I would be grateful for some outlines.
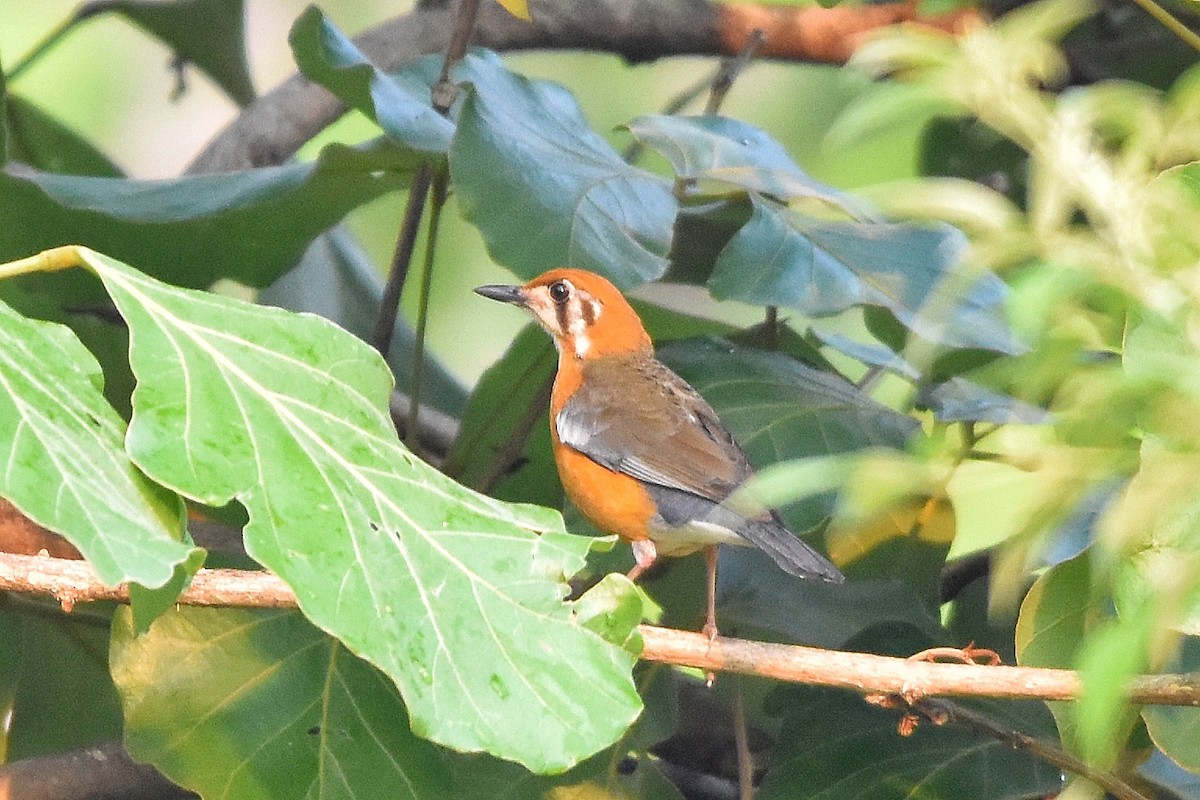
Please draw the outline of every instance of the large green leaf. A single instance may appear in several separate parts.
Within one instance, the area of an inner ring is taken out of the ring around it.
[[[157,620],[147,635],[135,636],[127,614],[119,614],[112,629],[111,668],[126,710],[126,745],[137,758],[156,764],[171,779],[210,800],[355,797],[451,798],[462,791],[437,747],[413,734],[401,698],[390,681],[295,612],[180,608]]]
[[[431,106],[430,88],[444,59],[441,55],[420,59],[394,76],[381,72],[316,6],[311,6],[294,22],[289,39],[297,64],[306,77],[326,87],[348,105],[375,121],[389,137],[417,150],[436,153],[446,153],[454,132],[454,124]]]
[[[174,568],[187,560],[193,548],[183,542],[184,510],[180,498],[150,481],[131,463],[123,448],[124,423],[102,395],[103,376],[94,358],[65,326],[25,319],[0,302],[0,448],[6,468],[0,472],[0,493],[32,520],[63,535],[83,553],[106,585],[134,582],[150,587],[161,587],[171,578]]]
[[[581,568],[592,541],[564,534],[557,512],[512,505],[474,494],[417,459],[400,445],[385,411],[392,378],[376,352],[325,320],[169,287],[99,254],[81,251],[88,264],[101,277],[131,331],[131,361],[137,380],[127,447],[139,465],[158,481],[202,502],[219,506],[237,498],[250,512],[245,534],[247,552],[293,586],[304,614],[395,680],[410,711],[414,731],[461,750],[485,750],[541,771],[561,770],[615,740],[641,708],[629,676],[633,655],[580,625],[563,579]]]
[[[174,0],[168,3],[157,0],[104,0],[87,4],[89,14],[112,10],[123,15],[171,47],[180,61],[194,64],[202,70],[240,105],[247,105],[255,96],[249,73],[245,51],[244,0]]]
[[[706,397],[759,468],[784,460],[850,452],[875,447],[901,448],[918,427],[915,421],[876,402],[844,380],[799,363],[784,354],[737,346],[718,339],[707,338],[673,343],[659,350],[661,358]],[[833,496],[828,491],[789,507],[785,516],[796,530],[808,530],[825,519],[832,510]]]
[[[714,297],[768,305],[787,306],[813,316],[830,315],[854,306],[869,305],[885,308],[907,327],[927,340],[950,346],[1014,353],[1022,349],[1004,320],[1003,303],[1007,289],[994,274],[963,275],[959,262],[967,242],[961,233],[945,225],[926,227],[909,224],[827,221],[805,216],[766,199],[754,196],[751,219],[733,236],[717,258],[709,284]]]
[[[612,752],[605,753],[559,776],[541,776],[482,754],[463,755],[435,746],[413,732],[402,698],[387,678],[294,612],[184,607],[162,617],[145,636],[133,636],[128,615],[118,614],[113,631],[110,662],[126,711],[126,744],[133,754],[156,765],[174,781],[212,800],[274,800],[278,798],[456,798],[488,800],[546,797],[555,786],[600,785],[639,787],[640,780],[611,774]],[[648,699],[660,714],[673,708],[675,695],[661,690]],[[672,797],[661,794],[632,794],[638,797]],[[638,736],[655,736],[649,729]]]
[[[766,800],[802,797],[812,800],[894,800],[917,797],[927,800],[970,798],[974,800],[1017,800],[1054,794],[1062,788],[1061,774],[1054,767],[1001,740],[962,727],[921,724],[911,737],[902,737],[897,733],[898,713],[869,705],[856,695],[811,689],[792,689],[779,693],[788,699],[788,711],[772,767],[756,797]],[[972,707],[997,720],[1002,727],[1053,739],[1053,727],[1040,704],[1007,702],[972,703]]]
[[[315,239],[297,265],[259,293],[258,302],[291,310],[319,314],[364,340],[368,340],[378,316],[383,292],[383,284],[378,271],[365,254],[353,235],[343,226],[337,226]],[[466,402],[466,390],[438,359],[426,350],[422,368],[422,401],[454,416],[461,414]],[[414,330],[402,319],[398,319],[388,351],[387,361],[401,390],[409,391],[413,381]]]
[[[296,263],[312,239],[362,203],[405,185],[414,162],[412,154],[383,141],[358,150],[334,144],[325,148],[316,162],[232,173],[150,181],[52,174],[8,165],[0,173],[0,213],[4,220],[4,236],[0,238],[0,262],[65,244],[84,244],[137,264],[148,273],[184,286],[203,287],[224,276],[255,286],[263,286]]]
[[[665,271],[677,206],[669,181],[627,164],[600,136],[588,127],[574,98],[558,85],[519,76],[496,68],[479,71],[459,115],[459,124],[450,153],[451,172],[464,216],[479,228],[493,257],[527,279],[549,268],[567,265],[599,272],[624,289],[657,277]]]

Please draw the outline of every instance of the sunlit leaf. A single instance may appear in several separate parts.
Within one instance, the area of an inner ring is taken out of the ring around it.
[[[0,493],[31,519],[63,536],[81,551],[107,585],[134,582],[150,587],[162,587],[193,550],[183,539],[183,505],[178,497],[147,479],[130,461],[123,448],[124,423],[100,393],[103,379],[96,361],[65,326],[26,319],[0,303],[0,448],[6,468],[0,472]]]
[[[531,19],[528,7],[528,0],[498,0],[496,1],[513,15],[519,19],[527,21]]]
[[[258,302],[291,310],[319,314],[364,340],[369,340],[379,313],[383,291],[383,282],[378,271],[355,239],[342,225],[319,236],[306,251],[299,264],[258,293]],[[466,390],[439,360],[426,349],[422,375],[422,401],[451,415],[461,415],[466,401]],[[413,381],[414,330],[402,319],[398,319],[388,351],[387,361],[401,390],[410,391]]]
[[[385,411],[392,378],[376,352],[326,321],[167,286],[106,257],[83,250],[87,263],[102,279],[132,332],[131,361],[138,380],[127,447],[144,470],[156,480],[204,503],[221,506],[234,497],[247,508],[246,552],[292,585],[304,614],[395,680],[408,706],[414,731],[462,750],[485,750],[541,771],[561,770],[612,742],[641,708],[628,675],[634,656],[578,624],[563,579],[581,567],[592,540],[564,534],[558,514],[544,509],[508,505],[470,492],[411,455],[400,445]]]

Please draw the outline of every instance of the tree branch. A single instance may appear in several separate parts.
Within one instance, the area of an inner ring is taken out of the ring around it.
[[[194,800],[199,796],[173,784],[154,767],[134,761],[119,741],[61,754],[22,759],[0,767],[0,797],[24,800],[95,800],[99,798],[119,798],[123,800]]]
[[[495,3],[484,4],[479,10],[474,43],[499,51],[539,49],[609,52],[637,63],[674,55],[734,56],[742,51],[755,28],[762,28],[769,39],[761,56],[789,60],[842,64],[872,30],[903,21],[955,33],[983,19],[973,8],[936,16],[920,16],[915,2],[901,2],[831,8],[799,8],[741,3],[728,5],[701,0],[596,0],[586,3],[563,3],[550,0],[531,0],[532,22],[521,22]],[[222,172],[283,163],[313,136],[337,119],[346,109],[322,87],[297,74],[244,109],[190,166],[188,173]],[[419,56],[447,51],[454,24],[456,4],[426,4],[403,16],[385,22],[355,37],[355,43],[379,68],[390,71]]]
[[[1019,699],[1070,700],[1079,697],[1082,682],[1074,670],[924,662],[884,656],[751,641],[722,637],[710,643],[707,637],[699,633],[642,625],[643,659],[709,670],[747,674],[806,684],[843,688],[865,693],[897,694],[912,702],[932,696],[969,696]],[[0,552],[0,590],[55,596],[68,612],[76,603],[100,600],[128,602],[128,588],[104,586],[86,562]],[[221,569],[202,569],[179,599],[180,604],[214,606],[279,608],[296,607],[295,595],[283,581],[270,573]],[[1137,676],[1129,684],[1129,700],[1141,704],[1200,706],[1200,674],[1165,674]]]

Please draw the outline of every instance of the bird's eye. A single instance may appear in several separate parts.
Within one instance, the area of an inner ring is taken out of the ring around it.
[[[553,301],[559,304],[566,302],[570,295],[570,289],[568,284],[564,281],[559,280],[549,285],[548,290],[550,296]]]

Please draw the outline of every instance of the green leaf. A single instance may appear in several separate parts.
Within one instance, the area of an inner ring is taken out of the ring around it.
[[[944,382],[922,386],[918,392],[917,407],[932,409],[936,420],[943,422],[969,421],[1002,424],[1016,423],[1037,425],[1050,423],[1051,417],[1047,411],[1015,398],[992,391],[959,377],[954,377]]]
[[[812,334],[823,344],[843,354],[851,357],[869,366],[881,368],[912,381],[920,380],[920,372],[897,353],[885,345],[859,342],[832,330],[825,330],[813,327]]]
[[[554,348],[548,337],[536,325],[530,324],[521,331],[502,358],[482,375],[473,392],[463,417],[459,435],[443,466],[444,472],[465,484],[498,496],[555,507],[561,507],[563,498],[548,440],[547,410],[548,395],[544,395],[545,402],[534,406],[540,392],[552,378],[556,364]],[[515,427],[531,413],[537,417],[529,439],[515,450],[509,442]]]
[[[68,329],[60,325],[29,320],[0,303],[0,451],[7,466],[0,474],[0,493],[33,521],[64,536],[81,551],[105,584],[112,586],[128,581],[159,588],[171,578],[174,567],[188,558],[193,549],[183,541],[184,509],[179,498],[146,478],[130,461],[123,448],[124,423],[102,396],[102,375],[96,361]]]
[[[52,172],[111,177],[120,177],[122,171],[102,152],[90,142],[51,116],[35,104],[19,96],[10,94],[6,97],[5,118],[7,125],[8,143],[7,160],[18,161],[41,170]]]
[[[672,343],[659,351],[660,358],[694,386],[712,405],[759,469],[783,460],[858,451],[870,447],[901,447],[917,429],[917,422],[878,403],[842,379],[804,365],[780,353],[756,350],[709,338]],[[830,515],[834,497],[825,492],[787,508],[784,517],[798,532],[810,529]]]
[[[492,257],[526,279],[553,267],[568,265],[601,273],[623,289],[656,278],[665,271],[677,206],[668,181],[629,165],[597,134],[588,127],[574,98],[559,85],[527,79],[497,68],[479,71],[460,112],[458,129],[450,153],[451,173],[464,217],[479,227]]]
[[[245,49],[244,0],[174,0],[168,3],[157,0],[104,0],[90,4],[89,13],[111,10],[121,14],[168,45],[181,61],[194,64],[202,70],[236,102],[244,106],[254,99],[255,92],[250,78]]]
[[[1063,786],[1060,773],[1047,763],[1000,740],[953,725],[920,725],[911,737],[897,735],[898,713],[869,705],[856,695],[825,690],[791,688],[777,695],[787,701],[787,713],[772,767],[756,796],[762,800],[803,797],[812,800],[884,800],[901,797],[919,797],[925,800],[972,798],[979,800],[1016,800],[1053,794]],[[971,707],[997,720],[1002,727],[1034,735],[1053,736],[1050,722],[1039,704],[1006,701],[971,703]]]
[[[1077,659],[1077,666],[1082,678],[1083,692],[1075,707],[1079,748],[1084,757],[1103,768],[1111,768],[1115,765],[1138,722],[1138,714],[1128,705],[1127,690],[1131,678],[1147,669],[1149,647],[1154,624],[1154,603],[1148,603],[1137,609],[1128,609],[1118,618],[1110,618],[1095,626],[1082,646]]]
[[[656,150],[668,160],[678,178],[688,180],[712,180],[786,200],[806,198],[816,199],[854,215],[858,214],[854,207],[863,205],[849,196],[812,178],[797,166],[780,144],[759,128],[741,121],[715,115],[691,116],[646,115],[632,120],[628,125],[630,132],[642,143]]]
[[[152,763],[172,780],[210,799],[266,800],[283,797],[381,796],[419,798],[456,798],[462,789],[438,748],[413,733],[395,685],[295,612],[183,607],[158,619],[147,635],[135,636],[128,613],[119,613],[114,621],[110,661],[126,715],[126,746],[136,758]]]
[[[718,617],[723,632],[747,638],[839,648],[868,629],[876,627],[916,629],[930,645],[943,639],[937,621],[910,585],[894,580],[855,579],[841,585],[798,579],[774,567],[766,555],[754,549],[726,548],[721,550],[718,574]]]
[[[354,237],[344,227],[339,226],[319,236],[305,252],[299,263],[258,294],[258,302],[297,311],[319,314],[366,341],[372,333],[382,299],[383,284],[375,265],[371,263]],[[457,378],[435,357],[426,350],[423,366],[423,401],[451,415],[461,415],[466,403],[466,391]],[[403,319],[398,319],[388,351],[387,361],[400,389],[407,392],[412,386],[415,333]]]
[[[1007,290],[995,275],[968,276],[962,273],[958,263],[967,242],[960,232],[948,226],[823,221],[801,215],[757,196],[750,220],[733,236],[718,258],[708,285],[715,297],[759,304],[789,306],[814,317],[835,314],[853,306],[867,305],[885,308],[912,331],[929,341],[955,347],[1017,353],[1021,348],[1004,320],[1002,305]]]
[[[1195,773],[1200,773],[1200,709],[1174,706],[1147,706],[1142,709],[1142,715],[1151,738],[1160,749],[1178,764]],[[1200,639],[1193,636],[1184,639],[1178,656],[1169,666],[1168,671],[1179,673],[1194,673],[1200,670]]]
[[[16,600],[16,594],[7,594],[0,603],[0,672],[0,712],[6,716],[0,739],[5,764],[34,756],[61,753],[113,740],[122,734],[121,705],[109,673],[106,652],[110,612],[100,603],[77,608],[71,616],[63,615],[52,601]],[[60,692],[50,687],[65,687]]]
[[[81,254],[102,279],[132,332],[131,361],[138,383],[127,446],[140,466],[160,482],[211,506],[238,499],[250,514],[245,533],[247,552],[291,585],[306,616],[397,682],[418,732],[462,751],[485,750],[541,771],[558,771],[611,743],[641,709],[629,675],[634,658],[578,624],[563,579],[581,568],[592,541],[564,534],[560,516],[545,509],[508,505],[469,491],[409,454],[399,443],[385,410],[392,377],[375,351],[327,321],[163,285],[107,257],[85,251]]]
[[[5,209],[5,235],[0,238],[0,262],[61,245],[81,243],[136,264],[148,273],[189,287],[204,287],[221,277],[230,277],[253,286],[263,286],[296,263],[311,241],[356,206],[406,184],[414,162],[411,155],[383,141],[358,150],[330,144],[316,162],[222,174],[149,181],[63,175],[29,170],[8,164],[0,173],[0,207]]]
[[[1085,553],[1050,568],[1039,577],[1022,601],[1015,632],[1017,660],[1021,666],[1072,669],[1088,631],[1099,620],[1100,604],[1092,599],[1090,556]],[[1062,740],[1068,748],[1077,750],[1077,715],[1074,703],[1050,702],[1048,706],[1056,720]]]
[[[377,123],[387,135],[402,144],[423,152],[446,153],[454,132],[454,123],[432,107],[430,91],[444,57],[440,55],[419,60],[392,77],[381,71],[315,6],[309,6],[294,24],[288,37],[298,67],[306,77],[324,86],[349,106],[356,109]]]

